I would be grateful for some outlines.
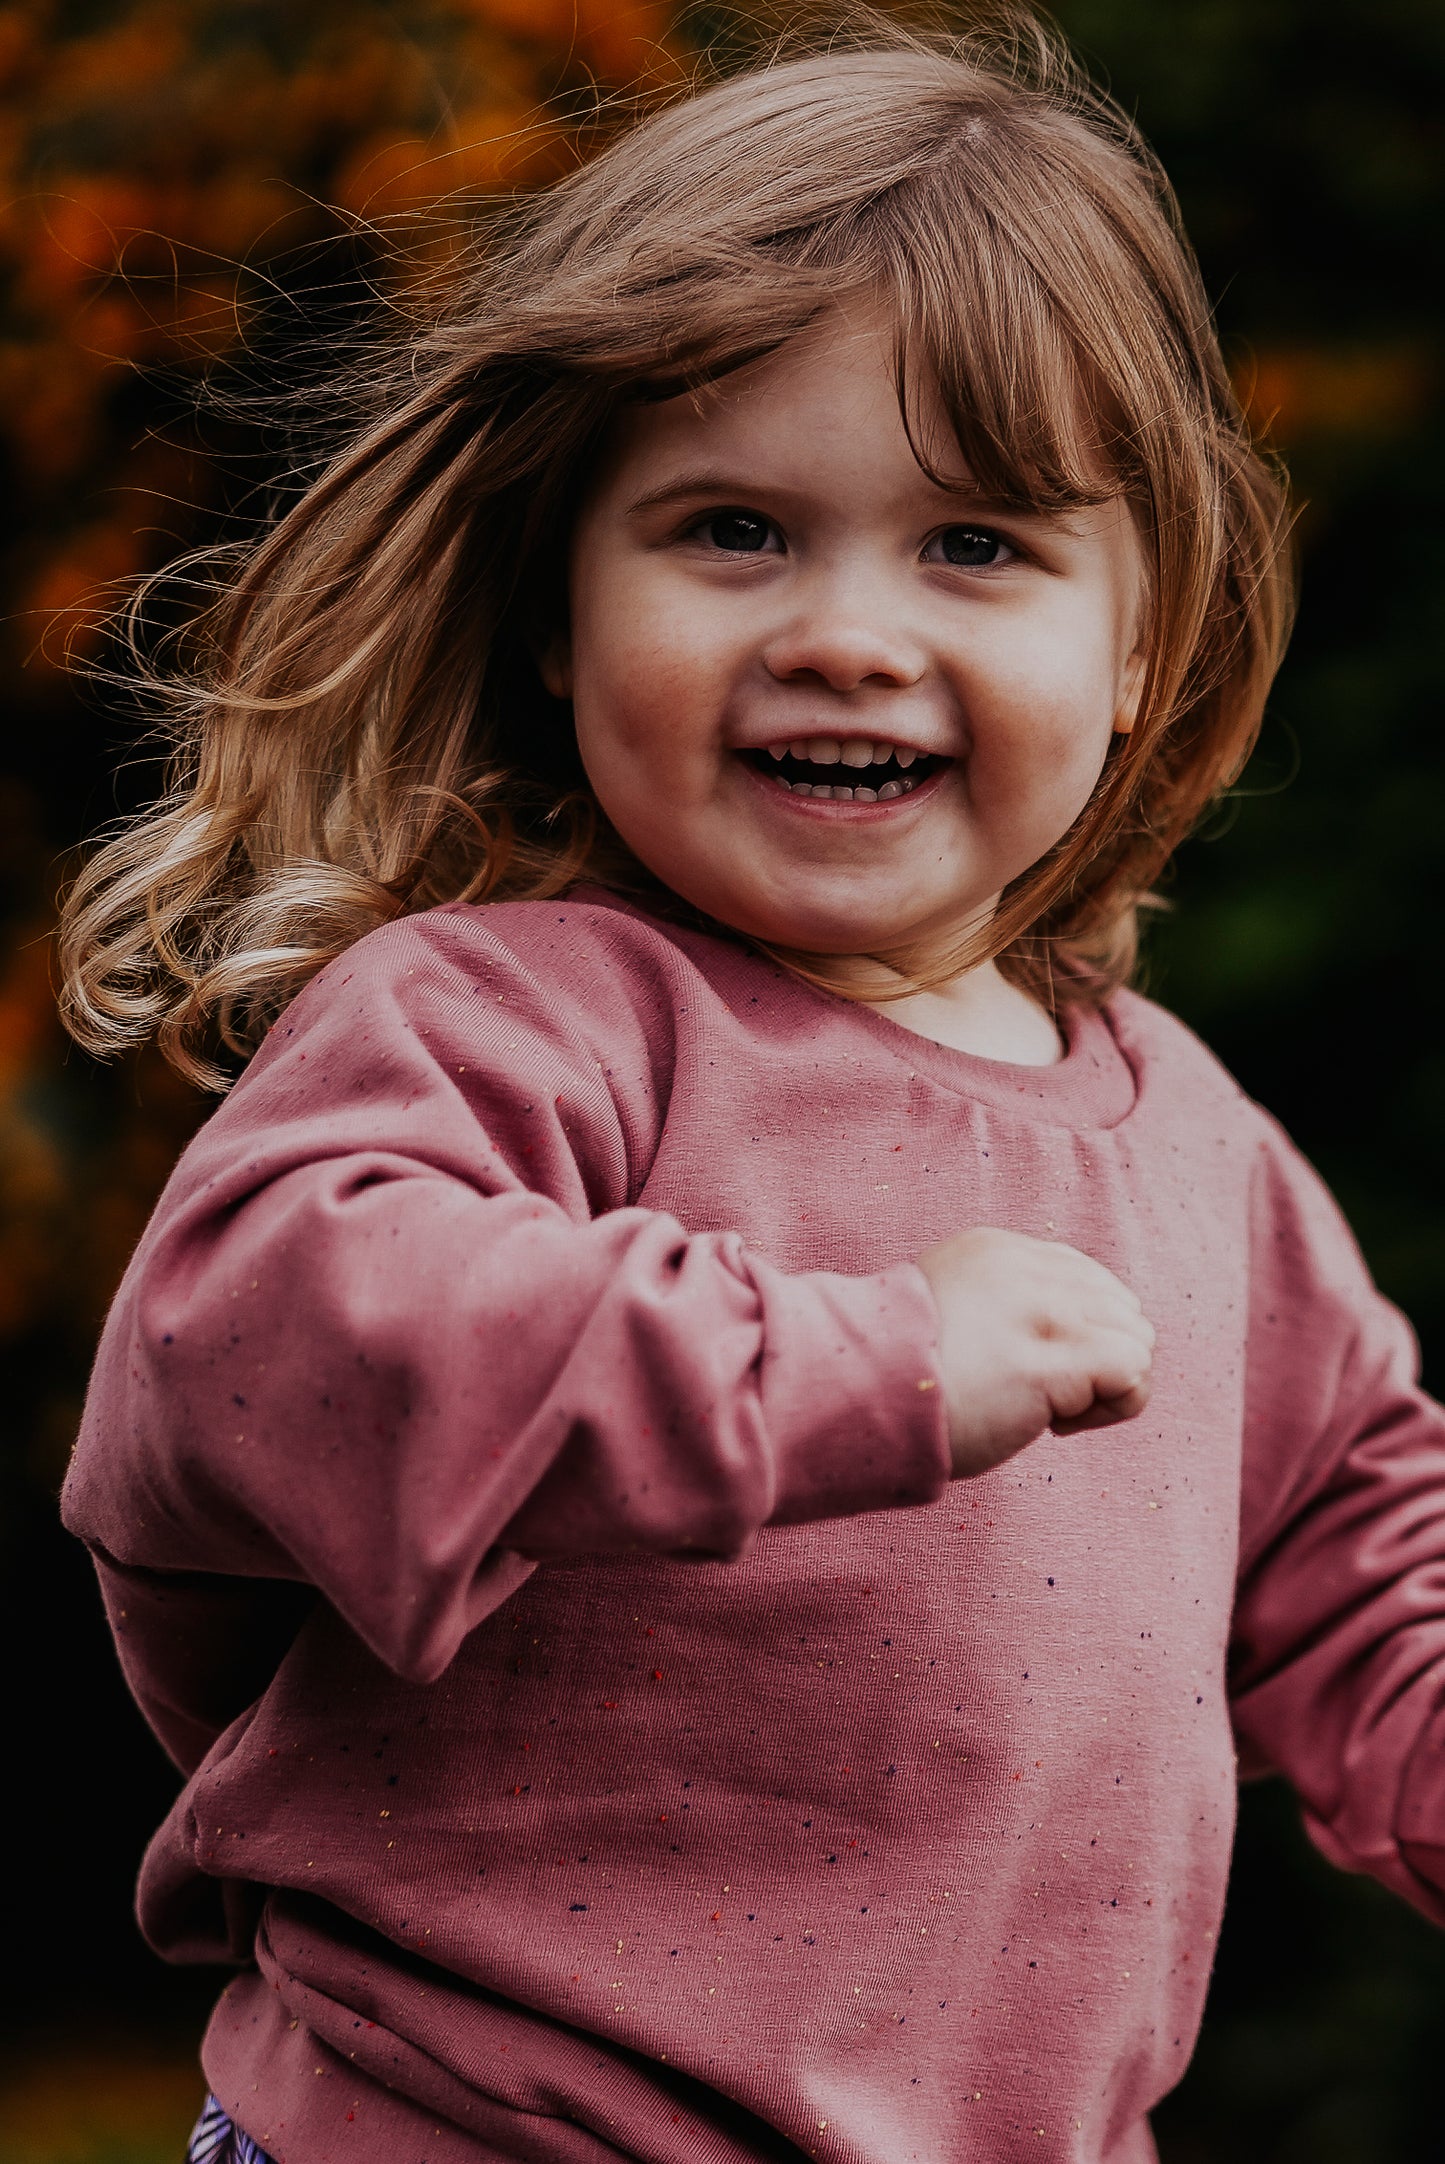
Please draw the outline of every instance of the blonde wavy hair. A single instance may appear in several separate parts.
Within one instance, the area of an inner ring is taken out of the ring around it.
[[[986,935],[874,958],[903,973],[888,992],[837,982],[828,957],[767,949],[800,976],[870,1000],[940,983],[987,956],[1046,1001],[1101,998],[1133,968],[1139,908],[1172,851],[1248,757],[1287,632],[1292,592],[1282,480],[1251,444],[1167,181],[1135,129],[1031,11],[1005,5],[950,37],[881,19],[780,49],[655,111],[547,191],[480,213],[467,249],[382,356],[368,350],[351,386],[366,408],[351,438],[231,571],[191,627],[189,665],[150,673],[174,730],[169,789],[158,806],[109,835],[67,894],[60,937],[66,1025],[89,1050],[110,1054],[152,1035],[189,1077],[222,1086],[208,1042],[245,1055],[313,971],[386,918],[449,901],[551,896],[582,877],[697,922],[626,850],[588,789],[565,704],[546,694],[534,660],[563,611],[570,523],[609,420],[624,400],[667,398],[771,353],[849,290],[882,298],[896,328],[896,371],[905,420],[924,379],[939,386],[967,466],[990,497],[1055,511],[1122,495],[1135,516],[1148,572],[1148,669],[1137,725],[1114,743],[1092,798],[1069,833],[1006,893]]]

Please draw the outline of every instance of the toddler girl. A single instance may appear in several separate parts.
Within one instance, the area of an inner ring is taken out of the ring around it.
[[[944,46],[883,30],[724,82],[665,112],[487,232],[430,319],[374,379],[354,438],[260,543],[206,627],[173,795],[100,852],[70,900],[65,939],[71,1026],[102,1051],[152,1032],[195,1074],[210,1025],[250,1065],[176,1169],[108,1319],[64,1511],[94,1552],[127,1679],[186,1783],[144,1861],[141,1924],[168,1959],[236,1962],[203,2046],[212,2091],[194,2154],[397,2164],[1148,2159],[1148,2110],[1182,2073],[1196,2031],[1225,1889],[1237,1761],[1289,1774],[1324,1850],[1445,1918],[1444,1422],[1415,1386],[1409,1330],[1373,1289],[1336,1209],[1284,1136],[1176,1021],[1123,986],[1140,899],[1252,742],[1288,615],[1280,486],[1250,449],[1165,183],[1130,127],[1020,18],[1011,41]]]

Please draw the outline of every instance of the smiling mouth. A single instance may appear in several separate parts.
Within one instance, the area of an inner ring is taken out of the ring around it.
[[[861,766],[845,765],[838,761],[823,763],[795,756],[790,750],[780,759],[763,749],[740,754],[758,773],[791,794],[836,800],[868,802],[890,800],[908,794],[949,762],[944,757],[928,754],[915,755],[906,768],[892,752],[886,759]]]

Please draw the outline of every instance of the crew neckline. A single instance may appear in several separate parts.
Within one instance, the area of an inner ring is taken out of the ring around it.
[[[674,941],[699,940],[743,957],[777,983],[837,1019],[846,1019],[911,1072],[968,1099],[1040,1123],[1110,1129],[1127,1119],[1139,1096],[1138,1076],[1115,1032],[1108,1010],[1083,1001],[1063,1004],[1054,1018],[1066,1045],[1062,1058],[1045,1066],[1014,1063],[967,1052],[916,1032],[888,1014],[886,1007],[874,1007],[797,977],[741,941],[734,942],[704,928],[675,924],[626,897],[588,881],[570,888],[567,899],[607,906],[655,925]]]
[[[1103,1010],[1088,1003],[1069,1003],[1054,1017],[1065,1044],[1064,1056],[1046,1066],[1015,1063],[961,1050],[916,1032],[890,1016],[885,1008],[869,1006],[799,980],[793,980],[833,1011],[843,1007],[880,1046],[912,1071],[973,1101],[1055,1125],[1113,1127],[1129,1116],[1138,1097],[1137,1078]]]

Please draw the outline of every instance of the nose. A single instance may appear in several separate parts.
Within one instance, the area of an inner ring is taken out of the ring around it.
[[[864,586],[852,578],[824,584],[809,582],[811,591],[798,595],[798,611],[766,641],[761,658],[768,671],[780,683],[811,684],[844,694],[868,687],[899,688],[916,684],[926,671],[926,656],[888,600],[881,581]]]

